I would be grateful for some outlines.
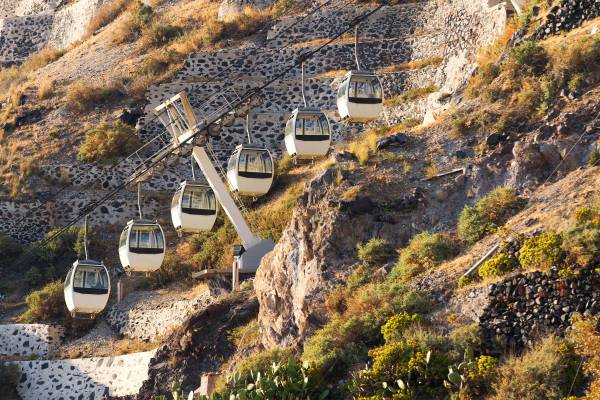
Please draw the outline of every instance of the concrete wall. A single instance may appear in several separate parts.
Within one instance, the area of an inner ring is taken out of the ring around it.
[[[25,358],[33,356],[46,358],[53,355],[60,345],[64,335],[64,331],[62,327],[53,325],[35,324],[11,324],[9,325],[0,325],[0,359],[6,358],[13,359],[17,357],[21,358]]]
[[[22,376],[17,389],[18,393],[23,400],[57,399],[77,399],[86,400],[101,399],[106,394],[114,396],[136,395],[144,380],[148,378],[148,365],[155,351],[144,352],[112,357],[65,360],[52,360],[20,361],[15,363],[21,368]]]

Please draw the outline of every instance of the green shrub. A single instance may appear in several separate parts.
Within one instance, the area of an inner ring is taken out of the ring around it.
[[[338,377],[354,364],[367,361],[368,349],[382,343],[381,326],[393,315],[405,312],[411,314],[423,314],[429,311],[431,306],[428,300],[422,293],[409,289],[405,286],[396,282],[391,281],[377,284],[369,284],[355,291],[346,301],[346,309],[343,314],[334,316],[329,322],[306,341],[304,349],[303,359],[312,363],[326,374],[331,374]]]
[[[503,253],[500,253],[488,260],[479,268],[478,273],[480,277],[484,279],[496,277],[504,275],[512,271],[518,267],[518,262],[514,257],[510,257]]]
[[[78,159],[87,162],[110,159],[116,157],[129,155],[140,146],[140,142],[133,128],[119,121],[111,125],[104,123],[88,130],[84,141],[81,145],[79,149]]]
[[[444,354],[443,348],[449,345],[448,341],[442,336],[426,330],[418,330],[417,334],[402,340],[392,342],[369,351],[369,355],[372,359],[372,365],[353,375],[349,390],[354,398],[370,398],[381,399],[386,398],[403,399],[440,398],[444,390],[443,380],[448,367],[452,361]]]
[[[23,314],[19,316],[19,322],[26,323],[58,323],[62,324],[70,335],[76,336],[89,329],[95,322],[88,320],[76,320],[71,317],[64,301],[63,283],[59,280],[48,284],[41,289],[33,292],[26,297],[25,301],[27,305],[27,309]]]
[[[8,236],[0,233],[0,270],[8,269],[10,264],[21,254],[22,249],[20,245],[18,244]]]
[[[63,285],[61,281],[56,281],[48,284],[40,290],[33,292],[26,297],[27,310],[21,315],[20,320],[25,323],[46,322],[57,320],[64,316],[64,312],[66,308],[64,302]]]
[[[146,41],[146,43],[152,46],[159,47],[164,45],[179,37],[184,33],[182,27],[165,24],[154,24],[149,28],[144,40]]]
[[[479,211],[477,207],[465,206],[461,212],[459,219],[458,228],[459,237],[466,242],[472,244],[476,242],[487,234],[493,231],[497,226],[490,221]]]
[[[282,348],[276,347],[267,351],[257,352],[245,358],[237,364],[233,373],[232,376],[237,376],[237,381],[250,381],[252,378],[252,374],[258,371],[266,371],[273,363],[282,364],[287,364],[289,361],[294,359],[294,351],[290,348]],[[235,386],[231,385],[231,380],[226,382],[225,381],[219,382],[216,390],[222,392],[233,389]]]
[[[536,269],[547,270],[551,267],[560,265],[564,259],[565,254],[562,249],[562,236],[553,232],[546,232],[538,236],[525,240],[520,250],[519,257],[519,261],[522,267],[526,269]]]
[[[18,385],[21,375],[20,369],[17,364],[7,363],[0,363],[0,398],[8,400],[15,400],[19,398],[16,389]]]
[[[563,248],[566,253],[568,261],[584,266],[600,263],[600,224],[589,223],[587,224],[581,224],[564,233]]]
[[[408,279],[413,277],[437,265],[455,255],[456,249],[447,235],[438,233],[433,234],[426,232],[422,232],[412,237],[407,247],[399,250],[399,259],[392,271],[391,277],[395,278]]]
[[[520,208],[521,203],[516,195],[514,190],[510,188],[502,187],[494,190],[484,197],[477,201],[474,206],[465,206],[460,215],[458,225],[458,232],[461,239],[471,244],[476,242],[484,236],[492,232],[501,225]]]
[[[286,362],[275,362],[263,369],[253,370],[248,379],[242,379],[238,374],[228,378],[227,389],[214,393],[209,397],[201,395],[200,400],[261,399],[267,400],[276,399],[327,399],[328,391],[325,387],[324,383],[317,370],[306,363],[301,363],[292,358]]]
[[[466,286],[470,285],[476,281],[472,278],[473,277],[466,275],[468,276],[461,276],[458,281],[457,283],[457,287],[460,288],[466,287]]]
[[[600,152],[598,149],[594,148],[591,152],[589,157],[588,160],[588,166],[591,167],[596,166],[600,161]]]
[[[468,348],[470,348],[477,352],[480,352],[482,348],[482,343],[481,338],[479,334],[480,330],[478,323],[472,323],[456,328],[450,332],[449,337],[450,341],[453,343],[453,347],[462,353]]]
[[[403,313],[395,315],[388,320],[381,328],[381,332],[385,341],[388,343],[401,340],[405,331],[412,325],[419,322],[422,318],[417,314],[409,314],[403,311]]]
[[[386,240],[379,238],[372,238],[364,244],[359,243],[357,244],[358,258],[362,263],[371,266],[378,265],[382,265],[391,259],[393,255],[393,251]]]
[[[570,393],[572,383],[576,392],[582,386],[582,374],[578,373],[580,359],[575,353],[573,346],[567,341],[553,337],[548,337],[530,351],[521,357],[515,357],[510,359],[499,368],[499,380],[494,386],[496,394],[493,400],[560,400]]]
[[[583,88],[585,81],[585,76],[581,73],[575,73],[569,80],[567,86],[570,92],[573,93],[577,92],[581,89]]]
[[[483,397],[489,390],[492,384],[496,381],[497,377],[498,360],[493,357],[483,355],[475,358],[472,350],[468,348],[464,352],[463,361],[450,367],[447,379],[444,384],[453,394],[453,398],[462,399],[478,399]]]
[[[167,253],[160,269],[154,272],[147,278],[150,287],[155,289],[163,287],[172,282],[184,282],[188,280],[191,274],[191,267],[173,253]]]
[[[518,68],[523,68],[526,73],[538,76],[545,72],[550,60],[546,51],[543,47],[532,41],[526,41],[513,48],[511,55],[516,63]]]

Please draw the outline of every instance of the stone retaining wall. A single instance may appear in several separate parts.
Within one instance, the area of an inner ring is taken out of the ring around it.
[[[163,297],[160,293],[148,292],[136,292],[131,294],[122,302],[111,307],[106,314],[106,321],[113,331],[129,338],[147,341],[152,341],[166,334],[173,328],[181,325],[192,313],[209,305],[216,297],[210,290],[206,290],[197,297],[192,299],[181,299],[181,294],[177,293]]]
[[[11,359],[17,358],[40,357],[51,357],[60,345],[64,335],[64,330],[61,326],[38,324],[11,324],[9,325],[0,325],[0,359],[4,358]]]
[[[600,274],[592,268],[582,269],[579,275],[567,279],[559,277],[557,269],[553,268],[548,273],[536,272],[516,275],[489,287],[489,302],[479,319],[482,336],[488,342],[497,339],[506,342],[509,347],[516,349],[532,344],[537,336],[550,332],[561,334],[569,327],[573,316],[578,313],[586,316],[599,314],[600,310]]]
[[[4,1],[0,8],[0,65],[9,65],[21,62],[34,53],[44,47],[64,48],[83,37],[86,31],[89,21],[101,6],[109,0],[79,0],[60,8],[63,0],[22,0],[17,2]]]
[[[552,8],[549,14],[546,16],[546,20],[541,27],[536,30],[532,37],[538,40],[542,39],[568,31],[581,26],[584,22],[600,16],[600,0],[561,0],[559,4]]]
[[[14,362],[20,367],[22,374],[17,390],[19,395],[23,400],[57,399],[76,399],[87,400],[102,399],[104,395],[117,396],[135,395],[148,376],[148,367],[150,360],[154,355],[154,351],[119,356],[65,360],[43,360]]]
[[[10,236],[19,242],[26,243],[42,239],[51,228],[58,226],[62,226],[80,214],[89,203],[98,199],[104,193],[100,191],[93,192],[89,191],[66,191],[51,201],[40,200],[23,202],[5,201],[0,201],[0,231]],[[135,193],[122,192],[90,214],[90,223],[92,227],[102,224],[116,224],[124,226],[130,220],[137,216],[137,198]],[[169,206],[157,199],[147,196],[144,200],[144,213],[147,218],[154,219],[162,216],[157,212],[163,207]]]

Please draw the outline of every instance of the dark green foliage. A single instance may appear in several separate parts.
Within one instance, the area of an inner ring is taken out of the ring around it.
[[[19,321],[23,323],[58,323],[64,326],[69,334],[75,336],[87,330],[92,326],[94,322],[89,320],[77,320],[70,317],[68,310],[64,301],[63,281],[55,281],[48,284],[41,289],[33,292],[26,297],[27,309],[19,318]]]
[[[339,376],[347,372],[348,368],[357,363],[367,361],[368,349],[383,343],[381,327],[391,316],[405,312],[412,314],[423,314],[429,311],[430,305],[424,294],[407,288],[403,285],[393,281],[377,284],[369,284],[355,291],[349,291],[344,308],[344,313],[335,315],[331,318],[330,322],[308,339],[305,345],[303,359],[312,363],[327,376]]]
[[[474,243],[500,226],[511,216],[515,214],[521,207],[521,201],[516,195],[514,190],[509,188],[497,188],[481,199],[473,206],[467,206],[463,209],[459,218],[458,229],[460,238],[470,244]]]
[[[357,246],[358,254],[358,259],[363,263],[370,266],[375,265],[382,265],[388,261],[393,257],[393,250],[385,239],[378,238],[373,238],[364,244],[359,243]]]
[[[550,60],[548,55],[543,47],[531,41],[526,41],[512,49],[512,56],[519,67],[524,69],[527,73],[537,76],[544,73]]]
[[[16,391],[16,388],[19,382],[21,375],[20,369],[17,364],[5,363],[0,363],[0,398],[7,400],[15,400],[19,398]]]
[[[450,239],[446,234],[422,232],[413,237],[409,242],[408,246],[399,251],[400,258],[394,267],[391,274],[392,278],[399,278],[405,280],[409,279],[437,265],[455,255],[457,250]]]
[[[317,400],[326,399],[329,393],[322,378],[317,370],[313,368],[307,363],[302,363],[291,357],[287,362],[274,362],[265,368],[252,370],[249,377],[244,379],[238,374],[228,377],[226,389],[214,393],[210,396],[200,396],[199,400],[227,400],[232,399],[263,400],[313,399]]]
[[[9,271],[11,265],[18,257],[21,254],[22,250],[21,246],[15,242],[9,237],[1,233],[0,234],[0,273],[4,275]]]
[[[148,39],[151,45],[159,47],[162,46],[179,37],[183,34],[183,29],[180,27],[171,25],[163,24],[156,24],[151,26]]]

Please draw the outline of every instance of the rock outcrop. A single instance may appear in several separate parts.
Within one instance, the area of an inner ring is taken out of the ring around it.
[[[142,400],[154,400],[156,395],[170,393],[170,385],[174,382],[180,382],[185,393],[198,388],[202,373],[219,371],[223,365],[236,351],[235,345],[230,340],[230,336],[233,329],[241,327],[247,324],[256,317],[258,310],[258,303],[252,291],[243,291],[230,296],[225,297],[194,314],[178,329],[171,334],[163,343],[150,362],[148,379],[144,382],[136,399]]]

